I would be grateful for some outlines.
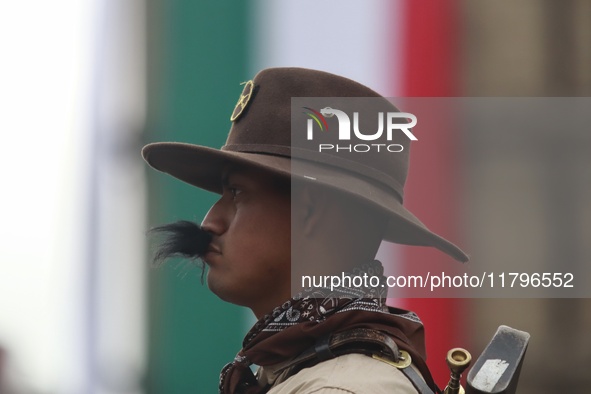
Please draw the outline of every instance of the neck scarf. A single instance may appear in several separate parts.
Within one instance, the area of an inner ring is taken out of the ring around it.
[[[258,394],[266,392],[269,388],[259,386],[249,365],[269,366],[294,358],[307,349],[315,344],[316,340],[328,333],[344,331],[357,328],[367,328],[382,331],[392,338],[399,348],[408,352],[429,386],[435,389],[435,385],[425,362],[424,332],[422,323],[415,313],[385,306],[387,288],[381,262],[374,261],[358,268],[348,275],[352,277],[375,276],[381,278],[377,287],[366,287],[308,288],[273,310],[271,314],[263,316],[252,328],[245,337],[242,350],[236,355],[235,359],[223,368],[220,377],[220,394]]]

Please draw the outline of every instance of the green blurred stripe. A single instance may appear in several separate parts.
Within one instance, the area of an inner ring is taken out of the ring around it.
[[[248,12],[246,2],[197,1],[183,0],[148,0],[148,120],[146,130],[146,141],[180,141],[220,147],[225,140],[230,124],[229,117],[242,88],[238,83],[252,78],[248,73]],[[178,262],[172,262],[160,269],[150,271],[149,328],[149,361],[145,392],[156,394],[216,393],[220,368],[234,357],[244,335],[243,314],[238,307],[220,301],[199,282],[200,271]],[[189,186],[168,176],[149,170],[148,174],[149,188],[149,223],[153,225],[180,219],[201,220],[217,196]]]

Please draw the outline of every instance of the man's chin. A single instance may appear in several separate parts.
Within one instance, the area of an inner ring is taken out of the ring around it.
[[[212,273],[211,265],[207,272],[206,278],[206,282],[208,287],[210,291],[223,301],[239,305],[241,304],[234,299],[238,297],[231,291],[234,290],[231,285],[223,283],[223,278],[219,278],[217,273],[214,268]]]

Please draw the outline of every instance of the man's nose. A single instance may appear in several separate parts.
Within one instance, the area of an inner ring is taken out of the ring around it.
[[[218,236],[222,234],[226,231],[227,227],[227,219],[224,214],[223,203],[221,197],[209,210],[202,222],[201,225],[203,229]]]

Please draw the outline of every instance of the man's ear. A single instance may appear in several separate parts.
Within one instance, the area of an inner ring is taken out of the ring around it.
[[[305,235],[310,236],[316,234],[322,226],[322,220],[325,216],[329,197],[327,192],[320,188],[315,187],[312,185],[301,185],[298,189],[292,201],[295,204],[294,209],[297,216],[298,223],[300,223],[300,231]]]

